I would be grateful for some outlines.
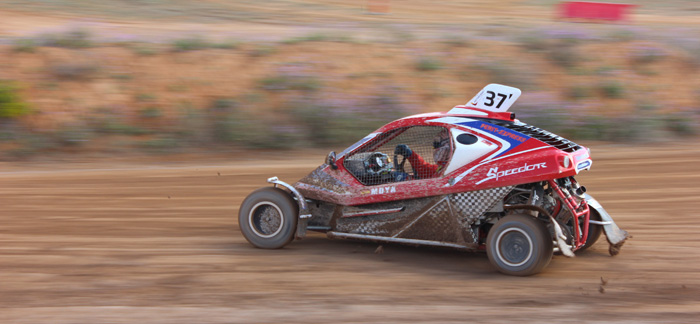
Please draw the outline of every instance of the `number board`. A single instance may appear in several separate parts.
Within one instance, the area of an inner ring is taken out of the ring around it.
[[[498,84],[490,84],[485,87],[471,100],[466,104],[469,106],[495,112],[506,112],[514,102],[518,99],[521,94],[521,90],[516,88]]]

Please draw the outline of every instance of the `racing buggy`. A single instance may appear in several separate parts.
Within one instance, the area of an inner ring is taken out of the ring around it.
[[[570,257],[594,244],[603,232],[607,236],[610,255],[616,255],[629,234],[618,227],[607,212],[573,177],[592,166],[589,149],[545,130],[521,122],[508,110],[521,94],[520,89],[490,83],[465,105],[457,106],[447,112],[414,115],[390,122],[338,154],[330,152],[321,166],[292,185],[273,177],[266,181],[274,185],[254,191],[243,201],[239,211],[239,223],[242,234],[255,248],[280,249],[294,239],[302,239],[308,231],[324,232],[330,238],[438,246],[474,251],[485,251],[491,264],[502,273],[521,276],[536,274],[547,266],[555,252]]]

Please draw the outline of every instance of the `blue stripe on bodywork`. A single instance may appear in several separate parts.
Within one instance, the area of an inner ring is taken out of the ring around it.
[[[481,121],[472,121],[468,122],[458,123],[458,125],[465,126],[483,131],[493,135],[509,143],[509,148],[502,152],[498,155],[496,157],[503,155],[512,150],[529,139],[532,138],[531,137],[516,131],[499,126],[489,123]]]

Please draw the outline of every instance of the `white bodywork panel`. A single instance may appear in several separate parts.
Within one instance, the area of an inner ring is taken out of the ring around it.
[[[480,111],[463,106],[455,106],[447,113],[452,114],[460,114],[465,115],[482,116],[487,117],[488,113],[481,111]]]
[[[490,157],[485,160],[488,160],[497,156],[504,151],[508,150],[511,144],[506,141],[484,131],[476,128],[460,125],[460,123],[466,123],[464,122],[474,121],[474,119],[455,117],[444,117],[442,118],[436,118],[427,122],[434,122],[458,125],[461,127],[471,130],[476,135],[482,135],[478,137],[482,138],[480,139],[486,138],[491,141],[499,142],[502,148],[497,151],[492,153]],[[456,134],[455,136],[452,138],[456,138]],[[457,167],[457,165],[454,166]]]
[[[463,166],[468,164],[488,153],[496,148],[496,144],[490,144],[485,142],[486,140],[477,136],[478,140],[476,143],[467,145],[457,142],[456,137],[462,134],[472,134],[461,130],[453,128],[451,134],[455,148],[452,158],[446,169],[444,174],[448,174]]]
[[[506,112],[521,95],[521,90],[517,88],[507,86],[498,84],[490,84],[485,87],[473,98],[465,105],[468,106],[494,112]],[[471,113],[468,108],[454,108],[448,112],[451,113],[458,114]]]

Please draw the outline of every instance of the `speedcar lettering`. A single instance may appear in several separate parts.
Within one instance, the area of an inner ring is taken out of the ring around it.
[[[486,130],[486,131],[500,135],[504,137],[512,139],[521,143],[525,142],[526,138],[522,137],[507,131],[491,125],[484,123],[483,122],[479,128]]]
[[[377,194],[394,193],[397,191],[396,190],[395,186],[383,186],[385,187],[373,188],[370,190],[370,194],[374,195]]]
[[[530,165],[526,163],[523,166],[506,170],[504,171],[499,171],[499,167],[490,168],[487,174],[487,177],[476,183],[480,184],[486,181],[493,179],[497,181],[502,177],[536,170],[546,168],[546,162],[535,164]]]

